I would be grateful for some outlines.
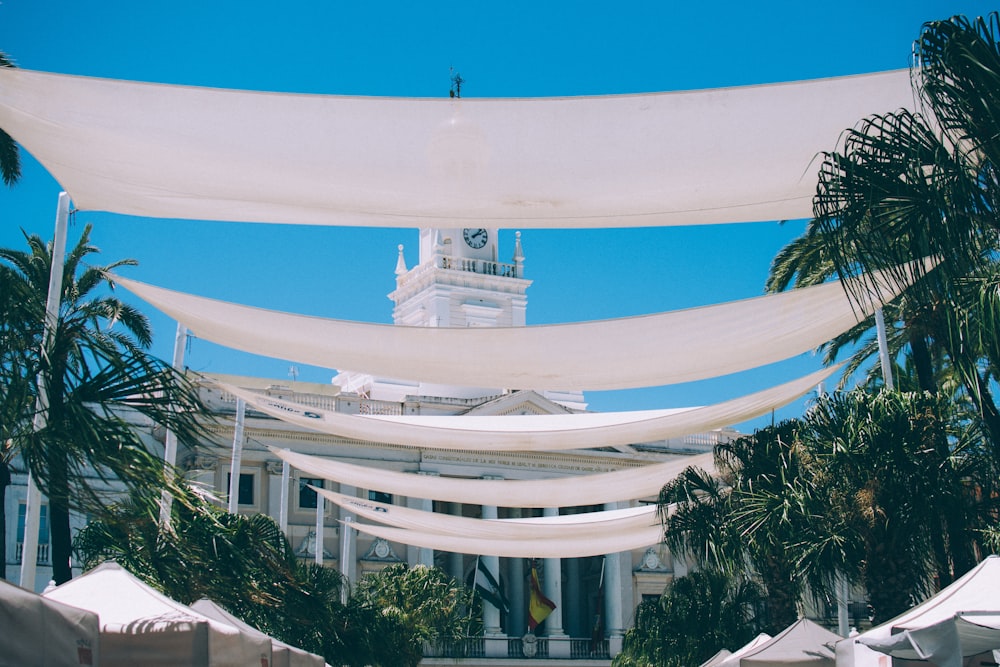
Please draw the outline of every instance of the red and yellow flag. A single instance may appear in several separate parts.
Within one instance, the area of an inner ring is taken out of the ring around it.
[[[532,562],[530,583],[529,616],[528,622],[529,630],[532,631],[548,617],[556,607],[556,604],[546,597],[542,592],[540,587],[536,569]]]

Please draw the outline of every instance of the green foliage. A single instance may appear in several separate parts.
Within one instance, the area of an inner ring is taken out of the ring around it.
[[[0,177],[6,186],[13,186],[21,178],[21,166],[19,149],[14,139],[2,129],[0,129]],[[0,51],[0,67],[16,67],[12,60],[4,53]]]
[[[762,600],[761,591],[752,581],[735,578],[715,570],[695,572],[673,581],[659,599],[643,601],[636,610],[635,625],[625,634],[622,651],[612,662],[613,667],[688,667],[702,663],[723,648],[735,649],[745,644],[758,633],[756,614]]]
[[[372,613],[377,623],[371,630],[371,636],[377,640],[372,643],[371,664],[386,667],[399,666],[416,667],[422,658],[424,644],[440,641],[458,640],[465,635],[469,621],[468,614],[473,602],[472,591],[454,580],[438,568],[430,568],[420,565],[410,568],[401,563],[391,565],[381,571],[364,575],[355,587],[349,604]]]

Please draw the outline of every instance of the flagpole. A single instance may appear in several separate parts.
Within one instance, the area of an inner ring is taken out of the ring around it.
[[[53,342],[58,323],[61,300],[70,199],[66,192],[61,192],[58,197],[51,263],[40,359],[47,358]],[[20,586],[34,592],[35,584],[40,518],[41,494],[36,482],[29,470],[21,560]],[[46,427],[49,403],[47,383],[40,371],[38,378],[38,391],[33,426],[35,434]]]

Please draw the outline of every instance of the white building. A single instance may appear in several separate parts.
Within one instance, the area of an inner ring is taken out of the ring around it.
[[[247,407],[243,429],[244,442],[240,463],[239,509],[243,512],[263,512],[280,519],[283,464],[266,449],[271,447],[394,471],[463,478],[544,479],[620,470],[709,451],[715,443],[736,433],[727,429],[675,440],[587,450],[521,453],[437,450],[349,440],[298,428]],[[499,261],[498,229],[422,229],[418,263],[408,270],[401,245],[396,267],[396,288],[390,295],[395,325],[438,327],[525,326],[529,280],[524,277],[522,247],[517,234],[510,262]],[[664,548],[656,548],[586,558],[548,559],[537,568],[546,596],[557,602],[556,610],[539,629],[551,657],[589,657],[596,621],[600,618],[602,638],[608,640],[597,651],[616,653],[636,605],[644,596],[659,595],[670,578],[686,571]],[[555,414],[586,411],[585,397],[579,392],[536,392],[529,388],[456,387],[368,375],[360,371],[341,371],[329,385],[223,376],[219,380],[293,402],[351,414],[476,415]],[[350,516],[344,509],[326,506],[322,529],[323,562],[344,570],[351,580],[394,561],[435,565],[468,582],[479,554],[456,554],[388,542],[343,528],[339,520]],[[291,470],[288,493],[287,535],[302,557],[315,558],[317,496],[306,485],[321,485],[344,494],[479,519],[543,515],[543,511],[452,503],[391,496],[378,489],[366,489],[305,477]],[[526,635],[529,564],[524,558],[501,558],[492,561],[512,607],[507,614],[485,605],[486,655],[508,654],[508,639]],[[232,416],[219,424],[216,443],[180,457],[193,477],[225,495],[230,478],[237,399],[217,389],[207,389],[206,398],[217,413]],[[563,514],[624,507],[616,502],[608,506],[568,507],[557,510]],[[346,551],[350,554],[346,569],[341,560]],[[653,497],[632,503],[655,502]]]

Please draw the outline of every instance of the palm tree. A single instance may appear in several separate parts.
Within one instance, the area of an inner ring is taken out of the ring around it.
[[[20,156],[17,144],[11,136],[0,128],[0,177],[7,186],[12,186],[19,180],[21,173]],[[0,67],[16,67],[5,53],[0,52]]]
[[[715,478],[700,470],[691,469],[662,488],[659,499],[666,542],[675,553],[688,553],[701,565],[737,578],[747,571],[766,589],[768,617],[765,629],[776,633],[796,620],[804,583],[798,575],[796,562],[790,545],[798,539],[803,518],[800,510],[803,497],[808,497],[810,475],[803,468],[802,458],[796,444],[797,422],[787,421],[716,447],[715,455],[720,477]]]
[[[134,264],[130,259],[103,266],[86,266],[85,259],[98,250],[89,243],[90,228],[88,224],[75,248],[66,256],[59,321],[44,354],[39,355],[52,253],[39,236],[26,236],[29,252],[0,248],[6,278],[26,301],[3,316],[18,318],[4,326],[22,330],[23,336],[3,343],[13,345],[2,352],[29,378],[45,384],[48,396],[46,426],[40,430],[23,429],[10,441],[49,500],[54,580],[59,584],[71,578],[70,509],[99,512],[111,497],[109,483],[116,479],[128,488],[176,489],[175,483],[164,472],[164,463],[125,415],[140,415],[175,432],[181,441],[194,443],[205,434],[206,411],[191,380],[144,352],[152,340],[148,320],[137,310],[112,296],[94,294],[100,287],[113,287],[113,269]],[[30,423],[33,415],[28,411],[13,423]],[[11,388],[5,373],[5,393]]]
[[[837,575],[864,582],[877,623],[890,619],[925,597],[934,583],[944,586],[976,562],[978,536],[987,525],[995,504],[992,468],[981,437],[947,400],[924,393],[908,393],[884,390],[872,394],[860,389],[820,397],[804,418],[797,437],[812,459],[810,497],[803,497],[803,515],[809,519],[791,547],[803,574],[812,580],[830,583]]]
[[[700,664],[724,647],[736,648],[745,644],[758,633],[756,614],[762,602],[761,590],[752,581],[733,577],[715,570],[696,571],[673,581],[659,598],[642,602],[636,610],[634,626],[624,636],[622,651],[612,661],[613,667],[683,667]]]
[[[865,119],[857,128],[847,131],[841,150],[826,154],[814,203],[814,219],[804,235],[776,256],[767,288],[773,290],[816,283],[835,275],[850,279],[878,269],[893,271],[896,281],[912,283],[910,270],[893,269],[929,255],[940,259],[940,265],[886,310],[889,319],[902,324],[889,332],[894,351],[906,350],[921,390],[935,392],[943,371],[958,380],[977,409],[1000,457],[1000,412],[990,389],[1000,360],[1000,329],[994,326],[1000,316],[996,296],[1000,190],[997,161],[1000,157],[1000,46],[997,13],[972,21],[960,16],[925,24],[916,45],[913,78],[923,114],[900,111]],[[871,317],[827,347],[829,357],[849,345],[860,345],[861,355],[844,373],[851,373],[877,348],[871,338],[863,339],[872,326]]]

